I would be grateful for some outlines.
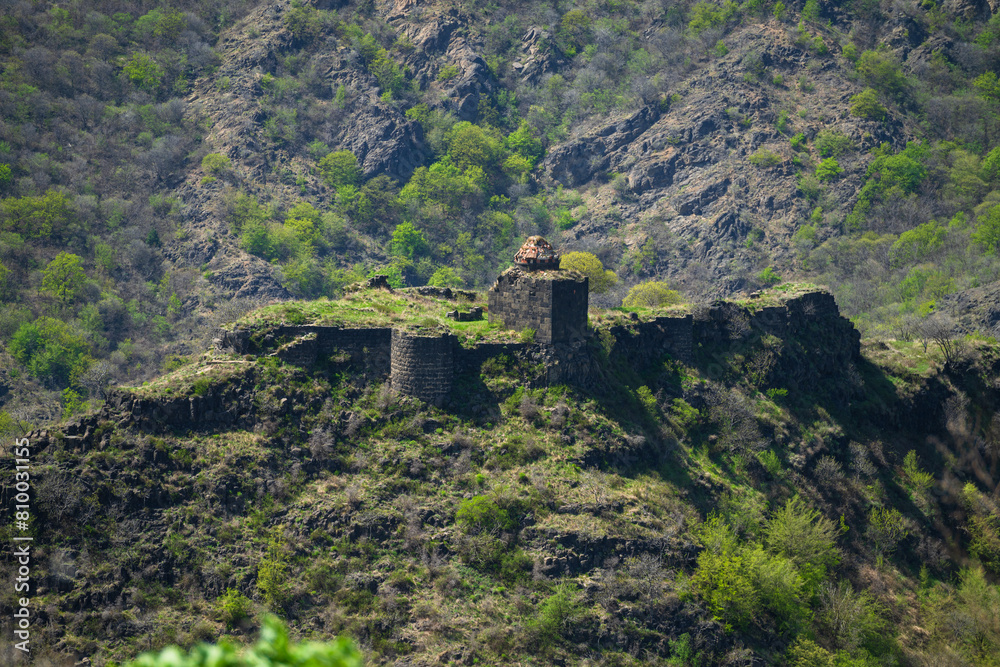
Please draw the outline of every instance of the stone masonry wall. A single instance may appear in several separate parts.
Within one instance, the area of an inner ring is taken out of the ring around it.
[[[532,329],[536,331],[535,340],[544,343],[566,341],[585,337],[587,329],[588,291],[588,278],[567,272],[565,277],[539,276],[513,268],[502,273],[488,292],[489,322],[502,321],[506,327],[519,330]]]
[[[611,351],[612,358],[617,361],[623,361],[638,368],[656,361],[665,354],[669,354],[676,359],[689,364],[692,359],[693,337],[693,319],[691,315],[683,317],[660,317],[648,322],[643,322],[630,327],[620,326],[612,327],[611,332],[615,338],[615,343]]]
[[[415,336],[393,329],[391,343],[391,366],[390,381],[393,389],[407,395],[415,397],[432,404],[441,405],[450,393],[455,373],[455,348],[457,344],[457,338],[450,334],[439,336]]]

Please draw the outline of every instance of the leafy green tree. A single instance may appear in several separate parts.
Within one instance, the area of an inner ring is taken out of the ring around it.
[[[318,167],[321,175],[330,186],[335,187],[346,185],[356,185],[360,182],[362,175],[356,156],[348,150],[333,151],[327,155],[319,162]]]
[[[1000,79],[994,71],[988,71],[978,76],[972,83],[974,87],[978,92],[981,97],[993,103],[1000,102]]]
[[[623,301],[622,305],[627,308],[642,307],[657,307],[674,305],[683,302],[682,296],[676,291],[670,289],[666,282],[650,281],[636,285],[630,289]]]
[[[454,125],[446,138],[448,145],[448,155],[455,166],[464,171],[470,167],[477,167],[483,170],[487,175],[494,175],[498,173],[503,144],[496,130],[485,129],[466,121],[462,121]]]
[[[320,212],[308,202],[301,202],[288,211],[284,225],[304,246],[303,250],[309,252],[316,246],[319,241]]]
[[[466,533],[473,534],[487,533],[491,534],[514,528],[516,524],[507,510],[501,508],[489,497],[481,495],[462,501],[456,514],[456,521]]]
[[[49,189],[43,195],[5,198],[0,204],[0,230],[13,231],[31,238],[47,238],[51,236],[60,236],[65,230],[72,215],[68,196],[54,189]]]
[[[827,571],[839,562],[839,553],[835,545],[839,530],[836,524],[822,515],[819,511],[809,507],[798,495],[787,501],[783,507],[775,512],[767,524],[765,531],[767,548],[771,551],[782,555],[791,560],[796,566],[806,582],[814,588],[824,579]]]
[[[936,221],[932,220],[900,234],[899,238],[894,242],[890,250],[890,259],[893,267],[900,267],[924,260],[932,254],[942,248],[948,232],[947,227],[941,225]]]
[[[589,290],[596,294],[604,294],[618,282],[617,274],[609,270],[605,270],[599,259],[591,253],[575,251],[567,253],[560,258],[560,269],[577,271],[589,278]]]
[[[442,267],[437,269],[428,281],[428,286],[439,287],[461,288],[464,284],[464,280],[457,274],[453,268],[449,267]]]
[[[428,250],[428,246],[426,238],[422,232],[414,227],[412,223],[408,222],[402,222],[393,232],[390,246],[392,255],[401,256],[411,260],[421,255],[425,254]]]
[[[123,667],[364,667],[363,657],[348,639],[341,638],[325,643],[311,641],[298,643],[290,641],[287,630],[280,620],[273,616],[267,616],[264,621],[259,641],[250,649],[240,650],[230,643],[222,642],[216,645],[201,644],[185,652],[174,645],[156,653],[145,653]]]
[[[898,59],[890,52],[883,50],[873,51],[869,50],[862,53],[856,63],[856,68],[861,77],[868,86],[898,100],[908,92],[909,84],[902,72]]]
[[[850,98],[850,112],[854,116],[871,120],[881,121],[886,119],[887,115],[887,110],[879,101],[876,91],[871,88],[866,89]]]
[[[25,366],[32,375],[49,383],[62,386],[75,382],[86,369],[90,362],[89,347],[84,338],[76,333],[63,321],[48,317],[42,317],[35,321],[22,324],[12,338],[8,348],[13,357]]]
[[[136,20],[134,25],[136,33],[142,41],[153,39],[161,40],[165,42],[171,42],[177,39],[186,26],[186,22],[183,13],[177,10],[165,9],[153,9]]]
[[[86,275],[81,265],[81,258],[74,254],[61,252],[49,263],[43,271],[42,288],[65,306],[73,303],[77,298],[86,280]]]
[[[522,120],[517,130],[508,135],[505,140],[506,147],[516,153],[528,161],[532,169],[544,152],[542,141],[537,135],[535,130],[526,120]]]
[[[909,534],[904,517],[896,508],[872,507],[868,516],[869,523],[867,531],[867,535],[877,556],[880,560],[885,555],[892,553],[896,548],[899,542]]]
[[[149,54],[136,52],[132,55],[123,67],[123,72],[130,81],[138,87],[148,92],[155,92],[160,88],[161,82],[165,74],[164,68],[160,65]]]
[[[1000,205],[996,205],[989,209],[985,215],[980,218],[975,230],[972,234],[972,240],[978,244],[985,252],[996,252],[1000,247]]]

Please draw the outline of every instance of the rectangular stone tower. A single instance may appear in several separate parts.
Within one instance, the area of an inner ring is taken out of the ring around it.
[[[586,334],[588,322],[589,294],[588,278],[575,271],[559,270],[525,271],[514,266],[501,274],[488,292],[489,322],[502,321],[506,327],[518,330],[535,329],[535,340],[546,343],[561,342],[582,338]]]

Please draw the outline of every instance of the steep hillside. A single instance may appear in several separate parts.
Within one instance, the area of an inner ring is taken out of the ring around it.
[[[1000,191],[997,65],[999,32],[989,4],[873,3],[589,3],[552,6],[520,3],[408,2],[296,2],[127,5],[82,2],[70,7],[12,6],[0,26],[0,202],[0,330],[4,413],[40,423],[51,415],[77,411],[110,381],[147,379],[172,360],[200,349],[216,327],[261,301],[340,295],[344,286],[374,272],[389,273],[394,284],[485,287],[526,235],[542,232],[562,250],[593,253],[618,279],[596,302],[615,307],[633,284],[663,278],[692,301],[735,294],[796,276],[826,285],[865,334],[909,340],[930,326],[968,332],[976,318],[935,316],[941,297],[996,282]],[[70,351],[65,363],[50,363],[55,348]]]
[[[594,335],[557,364],[577,368],[570,384],[550,384],[544,348],[480,321],[460,328],[469,362],[457,365],[453,389],[440,409],[390,390],[374,342],[356,356],[344,335],[351,327],[416,326],[427,337],[435,310],[452,307],[440,297],[366,290],[341,301],[274,306],[237,324],[227,344],[253,343],[253,355],[215,350],[143,386],[115,391],[103,410],[57,429],[32,433],[35,657],[59,664],[89,657],[96,666],[159,646],[219,639],[250,641],[265,610],[283,614],[296,636],[322,638],[347,632],[376,664],[825,664],[922,664],[990,664],[1000,644],[995,622],[1000,590],[983,578],[998,574],[995,472],[998,347],[980,342],[951,353],[914,343],[863,346],[828,294],[790,285],[740,303],[722,303],[695,311],[597,311]],[[336,323],[340,352],[308,357],[294,352],[298,334]],[[686,363],[661,352],[667,322],[687,322],[695,345],[678,348]]]

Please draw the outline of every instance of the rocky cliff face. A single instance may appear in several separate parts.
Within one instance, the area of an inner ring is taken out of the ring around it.
[[[534,178],[533,188],[571,187],[581,191],[587,212],[574,227],[552,239],[561,247],[598,249],[606,262],[627,273],[633,270],[627,258],[646,250],[642,273],[669,277],[682,287],[725,294],[745,287],[748,274],[764,266],[791,267],[790,237],[815,206],[798,192],[796,161],[819,159],[815,151],[798,154],[788,140],[800,132],[808,143],[823,129],[844,133],[857,149],[840,159],[845,174],[829,185],[825,209],[849,210],[867,165],[866,150],[884,142],[899,148],[911,134],[892,116],[885,122],[867,121],[848,114],[848,99],[864,87],[852,76],[833,33],[818,33],[828,52],[819,56],[790,26],[774,21],[738,29],[726,38],[727,54],[694,61],[661,101],[573,126],[565,138],[552,143]],[[271,267],[246,258],[225,231],[220,213],[225,184],[289,205],[302,197],[326,206],[334,193],[314,174],[312,158],[263,138],[279,120],[269,99],[277,95],[268,79],[294,51],[294,38],[282,22],[291,6],[281,2],[259,7],[220,41],[222,63],[216,73],[200,82],[189,100],[191,117],[207,125],[206,144],[233,160],[233,174],[213,187],[200,186],[201,171],[194,169],[181,189],[194,235],[177,254],[177,260],[210,265],[216,285],[232,293],[282,297]],[[354,152],[366,177],[385,174],[404,182],[415,169],[433,159],[420,125],[407,119],[402,105],[381,101],[379,81],[365,70],[350,46],[327,31],[323,48],[309,59],[309,86],[317,98],[298,114],[330,148]],[[413,47],[396,56],[419,85],[439,94],[435,106],[459,119],[479,120],[480,101],[491,103],[506,84],[494,75],[483,58],[484,31],[458,8],[402,2],[375,8],[382,22]],[[551,34],[539,27],[524,33],[513,71],[524,82],[569,72],[571,63],[552,55]],[[352,259],[384,260],[386,250],[374,239],[354,249]],[[762,150],[776,157],[752,167],[747,158]],[[443,81],[435,76],[446,65],[458,74]],[[330,99],[341,86],[350,93],[340,102]]]

